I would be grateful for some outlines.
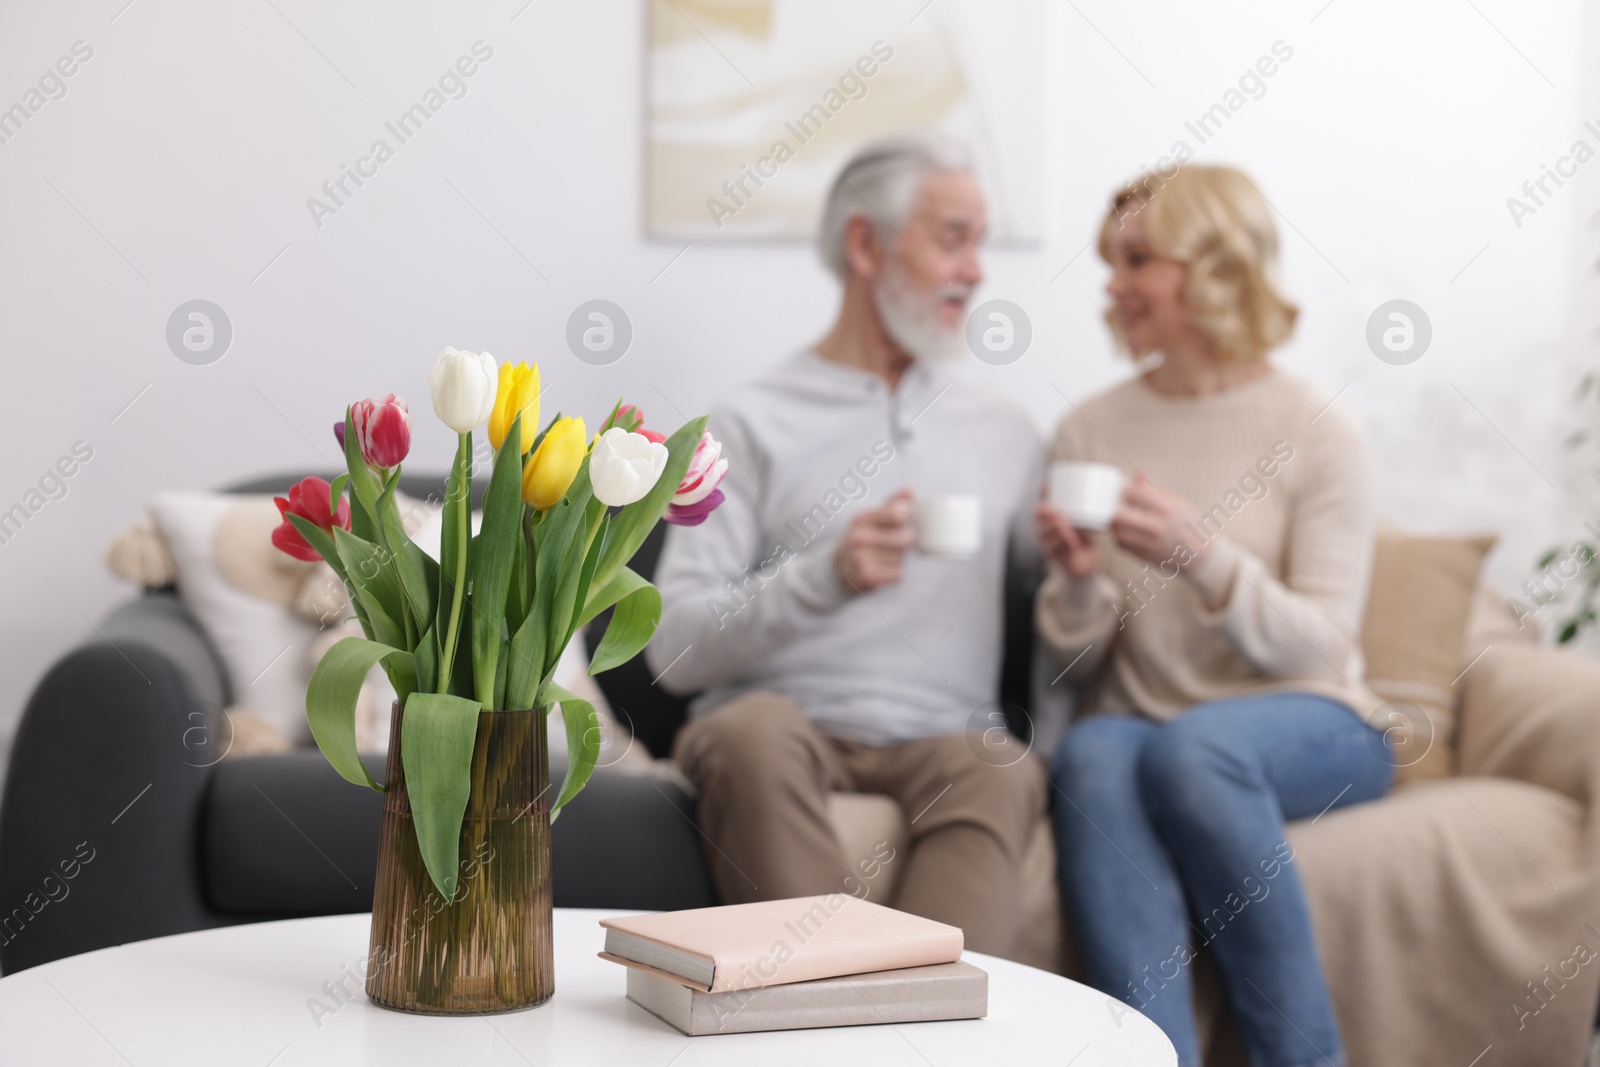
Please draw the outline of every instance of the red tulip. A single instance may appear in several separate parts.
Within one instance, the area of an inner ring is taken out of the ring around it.
[[[407,404],[404,399],[393,393],[380,400],[369,398],[352,406],[351,417],[363,459],[372,467],[391,468],[403,461],[410,449],[411,427]]]
[[[349,502],[342,498],[336,511],[330,511],[331,484],[318,477],[312,476],[304,479],[289,490],[288,498],[275,497],[274,501],[283,517],[283,523],[273,530],[271,539],[274,546],[294,558],[309,562],[318,562],[322,557],[288,519],[289,514],[297,515],[325,531],[330,531],[336,526],[348,531],[351,526]]]

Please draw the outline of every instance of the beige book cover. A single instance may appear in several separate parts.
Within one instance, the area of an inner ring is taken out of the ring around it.
[[[987,973],[966,962],[950,963],[837,977],[754,989],[712,993],[700,992],[652,971],[630,968],[627,972],[627,998],[688,1036],[761,1031],[981,1018],[987,1014]]]
[[[641,915],[601,920],[608,933],[603,957],[630,967],[652,970],[708,993],[741,990],[863,973],[956,962],[964,949],[961,929],[839,893],[827,895]]]

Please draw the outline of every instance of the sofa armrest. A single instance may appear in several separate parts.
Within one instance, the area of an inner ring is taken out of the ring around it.
[[[96,637],[65,655],[46,674],[28,701],[14,740],[0,813],[0,962],[7,973],[78,952],[220,923],[201,895],[197,846],[202,792],[220,751],[221,709],[227,698],[225,675],[209,643],[172,594],[150,594],[123,606],[102,624]]]
[[[1458,728],[1459,774],[1506,777],[1547,787],[1588,806],[1600,791],[1600,664],[1574,652],[1535,645],[1495,644],[1465,673]]]

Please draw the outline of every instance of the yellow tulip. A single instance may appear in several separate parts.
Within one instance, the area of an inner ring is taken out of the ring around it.
[[[533,508],[542,510],[551,506],[561,499],[571,484],[588,450],[586,428],[582,417],[562,417],[553,425],[525,465],[521,493],[522,499]]]
[[[540,380],[537,365],[529,366],[526,362],[517,364],[502,363],[499,368],[499,377],[495,401],[488,425],[490,442],[496,450],[500,449],[516,417],[522,415],[520,451],[526,455],[538,433]]]

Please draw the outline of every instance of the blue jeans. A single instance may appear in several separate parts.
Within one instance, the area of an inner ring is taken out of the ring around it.
[[[1285,822],[1382,795],[1394,775],[1381,735],[1341,703],[1303,693],[1276,693],[1198,705],[1165,724],[1134,715],[1101,715],[1078,724],[1063,739],[1052,762],[1051,779],[1061,892],[1089,983],[1152,1018],[1174,1043],[1182,1067],[1202,1063],[1191,1001],[1193,955],[1203,944],[1219,970],[1248,1060],[1257,1067],[1342,1066],[1345,1060]]]

